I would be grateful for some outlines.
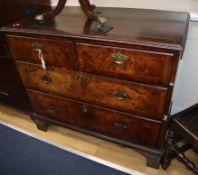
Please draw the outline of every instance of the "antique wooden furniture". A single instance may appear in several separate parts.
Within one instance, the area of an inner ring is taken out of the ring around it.
[[[91,24],[93,25],[92,29],[93,31],[102,32],[107,32],[112,29],[112,26],[107,25],[107,20],[105,17],[99,16],[98,15],[95,11],[94,13],[95,5],[90,4],[89,0],[79,0],[80,5],[84,13],[88,18],[89,19],[93,21],[96,21],[96,23]],[[53,20],[55,16],[56,16],[62,11],[66,4],[67,0],[58,0],[58,3],[56,7],[51,10],[52,11],[47,12],[37,15],[36,14],[35,20],[41,23],[45,23],[51,21],[49,20]]]
[[[168,133],[168,137],[166,143],[165,155],[163,161],[162,167],[165,169],[169,166],[172,159],[176,157],[177,157],[188,167],[196,174],[198,175],[198,169],[195,164],[186,157],[184,153],[186,151],[190,148],[193,147],[197,152],[198,150],[198,103],[194,105],[181,112],[178,113],[172,116],[169,125],[170,128]],[[185,142],[182,146],[178,146],[178,142],[182,140],[182,138]]]
[[[62,11],[66,4],[67,0],[58,0],[58,3],[56,7],[50,11],[36,16],[35,20],[41,20],[45,21],[47,20],[54,19],[55,15],[56,16]],[[79,0],[79,2],[81,6],[83,11],[87,16],[89,18],[93,20],[98,20],[98,18],[96,14],[95,14],[93,10],[95,9],[95,6],[90,4],[89,0]]]
[[[13,61],[12,60],[7,47],[3,34],[0,33],[0,102],[15,106],[16,107],[27,110],[27,102],[24,89],[17,72]],[[50,5],[48,0],[33,0],[35,1],[22,0],[18,1],[14,0],[0,0],[0,27],[1,27],[8,24],[20,19],[21,18],[31,14],[34,13],[42,11],[47,8],[45,7]]]
[[[183,52],[187,33],[189,19],[189,15],[186,13],[136,9],[108,8],[96,8],[96,10],[106,17],[114,28],[107,33],[97,32],[92,32],[90,22],[79,7],[66,7],[61,13],[54,18],[53,22],[41,25],[34,20],[35,16],[19,21],[2,29],[6,34],[6,38],[11,52],[24,85],[32,108],[31,117],[37,125],[38,129],[47,130],[48,125],[53,124],[57,124],[118,143],[135,149],[147,157],[147,165],[153,167],[158,168],[162,157],[164,137],[166,130],[166,126],[169,115],[171,99],[178,63]]]

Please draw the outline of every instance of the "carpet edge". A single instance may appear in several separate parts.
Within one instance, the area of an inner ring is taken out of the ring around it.
[[[29,136],[44,142],[51,145],[55,146],[63,150],[68,151],[76,155],[80,156],[98,163],[102,164],[120,171],[125,172],[132,175],[145,175],[145,174],[122,166],[108,161],[102,159],[94,156],[92,155],[87,154],[74,149],[54,142],[42,137],[20,128],[14,125],[4,121],[0,120],[0,124],[4,125],[5,126],[15,130]]]

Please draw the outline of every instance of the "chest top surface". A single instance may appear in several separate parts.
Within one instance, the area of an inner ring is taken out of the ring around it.
[[[104,16],[108,21],[109,25],[113,26],[113,29],[107,33],[97,33],[91,31],[91,21],[88,21],[86,16],[83,13],[79,7],[65,7],[64,10],[49,23],[44,25],[40,25],[35,22],[32,17],[27,18],[17,22],[19,25],[13,25],[7,26],[2,29],[4,31],[11,32],[26,33],[62,36],[70,37],[87,38],[102,40],[118,41],[130,43],[141,44],[151,46],[157,46],[170,47],[177,50],[183,50],[186,38],[189,20],[189,14],[184,12],[174,12],[155,10],[136,9],[122,8],[96,8],[96,12],[100,12],[100,16]]]

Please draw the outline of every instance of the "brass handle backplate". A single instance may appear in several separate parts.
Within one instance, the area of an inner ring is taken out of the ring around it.
[[[43,47],[44,46],[40,43],[36,42],[32,44],[32,48],[36,51],[38,51],[42,49]]]
[[[117,122],[113,124],[115,125],[114,126],[120,130],[127,130],[128,128],[129,127],[125,124],[121,122]]]
[[[60,111],[60,107],[57,105],[52,104],[51,106],[50,104],[50,109],[57,113],[58,112]]]
[[[120,90],[116,90],[114,94],[117,98],[118,100],[122,100],[128,97],[128,96],[127,92]]]
[[[48,84],[52,82],[52,78],[47,74],[45,74],[41,77],[41,81],[42,80]]]
[[[114,63],[115,63],[120,65],[125,63],[128,59],[128,56],[119,52],[118,53],[114,53],[113,52],[112,57],[114,61]]]

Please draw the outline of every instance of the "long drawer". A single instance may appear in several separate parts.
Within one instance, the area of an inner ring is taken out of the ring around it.
[[[131,115],[104,108],[98,107],[93,105],[87,104],[72,100],[46,94],[30,90],[27,90],[27,92],[33,111],[41,115],[46,116],[54,120],[62,122],[71,125],[80,127],[107,135],[127,141],[155,148],[158,147],[161,124],[151,122],[146,120],[135,118]],[[147,137],[151,135],[153,137]]]
[[[72,59],[72,44],[71,42],[66,40],[48,39],[40,38],[24,37],[12,36],[8,35],[7,38],[12,55],[15,60],[19,60],[21,61],[40,64],[41,62],[41,53],[47,67],[48,66],[54,66],[70,68],[73,66]]]
[[[140,50],[121,48],[106,46],[97,45],[81,43],[77,43],[76,46],[77,63],[80,71],[84,71],[90,73],[102,74],[103,75],[121,78],[124,79],[161,85],[168,85],[172,80],[172,72],[177,61],[173,53],[163,53]]]
[[[60,69],[53,67],[49,67],[47,71],[41,68],[42,67],[38,65],[19,63],[18,61],[17,66],[24,85],[27,88],[50,93],[66,97],[77,99],[88,102],[127,112],[130,112],[134,114],[141,115],[151,118],[161,120],[163,116],[165,107],[165,103],[167,94],[167,88],[163,88],[152,86],[123,81],[115,79],[108,78],[100,76],[95,76],[90,74],[64,69]]]

